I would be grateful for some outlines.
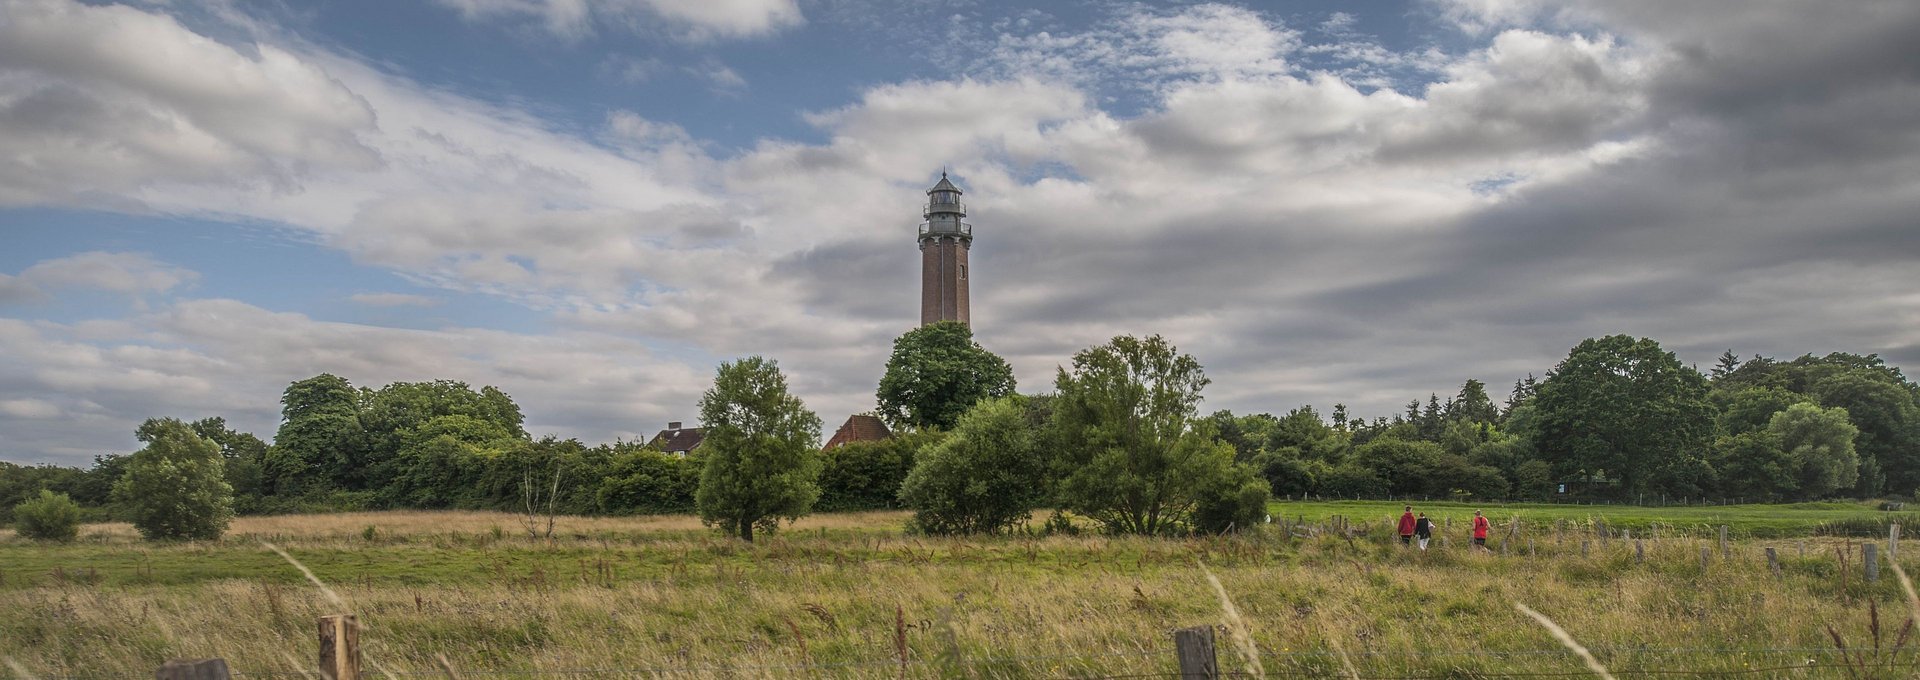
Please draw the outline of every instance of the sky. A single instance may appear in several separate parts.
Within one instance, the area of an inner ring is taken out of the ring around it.
[[[943,168],[964,188],[974,230],[971,315],[977,340],[1012,363],[1022,392],[1044,392],[1074,352],[1122,334],[1163,334],[1208,369],[1205,409],[1282,413],[1304,404],[1374,417],[1477,378],[1501,395],[1518,377],[1543,375],[1585,337],[1648,336],[1703,369],[1720,354],[1876,353],[1897,367],[1920,367],[1920,2],[1440,0],[1246,3],[940,0],[322,0],[297,2],[0,0],[0,461],[73,465],[137,448],[133,430],[147,417],[216,417],[270,439],[287,383],[327,372],[367,387],[440,378],[503,388],[522,406],[529,432],[599,442],[647,437],[670,421],[690,421],[719,361],[756,354],[774,358],[827,428],[868,409],[893,339],[918,323],[918,210]]]

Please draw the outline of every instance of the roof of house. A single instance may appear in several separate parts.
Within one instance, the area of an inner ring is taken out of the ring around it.
[[[650,441],[648,445],[661,451],[671,453],[683,453],[688,452],[699,446],[704,438],[705,428],[681,428],[660,430]]]
[[[890,438],[891,433],[883,421],[873,415],[858,414],[850,416],[839,428],[822,449],[831,449],[849,443],[859,441],[880,441]]]

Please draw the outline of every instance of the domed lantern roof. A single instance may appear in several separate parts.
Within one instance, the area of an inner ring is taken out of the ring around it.
[[[940,181],[933,187],[926,192],[930,195],[939,192],[951,192],[955,194],[959,194],[963,193],[960,189],[949,180],[946,172],[943,171]]]

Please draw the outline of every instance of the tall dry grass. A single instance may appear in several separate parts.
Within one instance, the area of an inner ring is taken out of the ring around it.
[[[1617,540],[1582,559],[1574,545],[1543,544],[1535,557],[1409,551],[1373,539],[1284,541],[1269,537],[1182,540],[1093,537],[930,539],[876,533],[897,515],[833,516],[751,546],[696,531],[683,519],[579,520],[553,544],[491,534],[496,522],[510,532],[512,515],[480,513],[376,513],[319,517],[258,518],[242,532],[283,537],[277,544],[312,567],[367,622],[366,653],[394,672],[438,673],[440,655],[463,671],[560,671],[674,669],[695,677],[793,677],[805,666],[824,677],[899,677],[896,636],[904,637],[911,677],[1057,677],[1165,672],[1172,668],[1171,630],[1228,620],[1220,593],[1231,593],[1233,627],[1247,642],[1222,649],[1223,661],[1250,649],[1268,673],[1319,676],[1386,676],[1579,671],[1584,665],[1511,605],[1517,601],[1554,614],[1555,621],[1615,671],[1649,668],[1742,671],[1824,660],[1823,627],[1865,628],[1867,599],[1899,601],[1897,584],[1840,583],[1827,556],[1801,560],[1789,552],[1785,579],[1772,580],[1755,544],[1741,544],[1738,559],[1700,569],[1695,540],[1654,544],[1646,564],[1634,564],[1631,547]],[[145,676],[168,657],[221,656],[243,671],[297,673],[313,649],[314,619],[339,608],[263,547],[238,541],[150,546],[111,537],[67,549],[0,541],[0,655],[41,676]],[[114,572],[93,579],[51,574],[49,559],[70,571],[136,551],[163,572],[152,586]],[[385,537],[362,537],[369,524]],[[1818,668],[1793,677],[1825,677]]]

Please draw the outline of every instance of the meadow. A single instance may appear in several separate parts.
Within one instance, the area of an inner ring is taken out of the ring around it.
[[[815,515],[752,545],[718,536],[688,517],[560,518],[551,540],[528,537],[515,514],[401,512],[240,518],[219,542],[143,543],[123,524],[90,525],[69,545],[35,544],[0,531],[0,662],[0,677],[148,677],[168,657],[225,657],[243,676],[300,675],[311,667],[315,617],[345,610],[361,616],[370,677],[440,674],[439,655],[467,676],[640,677],[1164,677],[1174,672],[1171,631],[1193,625],[1221,625],[1219,658],[1225,670],[1281,677],[1452,678],[1588,675],[1582,662],[1513,605],[1520,602],[1552,618],[1619,677],[1685,674],[1734,677],[1912,677],[1908,601],[1890,568],[1878,583],[1862,582],[1857,539],[1816,534],[1834,522],[1882,526],[1889,516],[1865,505],[1726,506],[1716,515],[1676,515],[1686,508],[1486,507],[1494,519],[1523,518],[1506,554],[1470,552],[1458,517],[1446,547],[1423,552],[1402,548],[1383,529],[1391,503],[1275,503],[1275,517],[1352,517],[1356,532],[1262,529],[1245,535],[1174,539],[1069,535],[947,539],[903,535],[904,512]],[[1745,519],[1724,559],[1710,533],[1679,528]],[[1644,563],[1614,528],[1642,518]],[[311,583],[268,542],[310,568],[339,601]],[[1416,504],[1432,514],[1471,513],[1472,507]],[[1761,554],[1770,545],[1782,556],[1777,579]]]

